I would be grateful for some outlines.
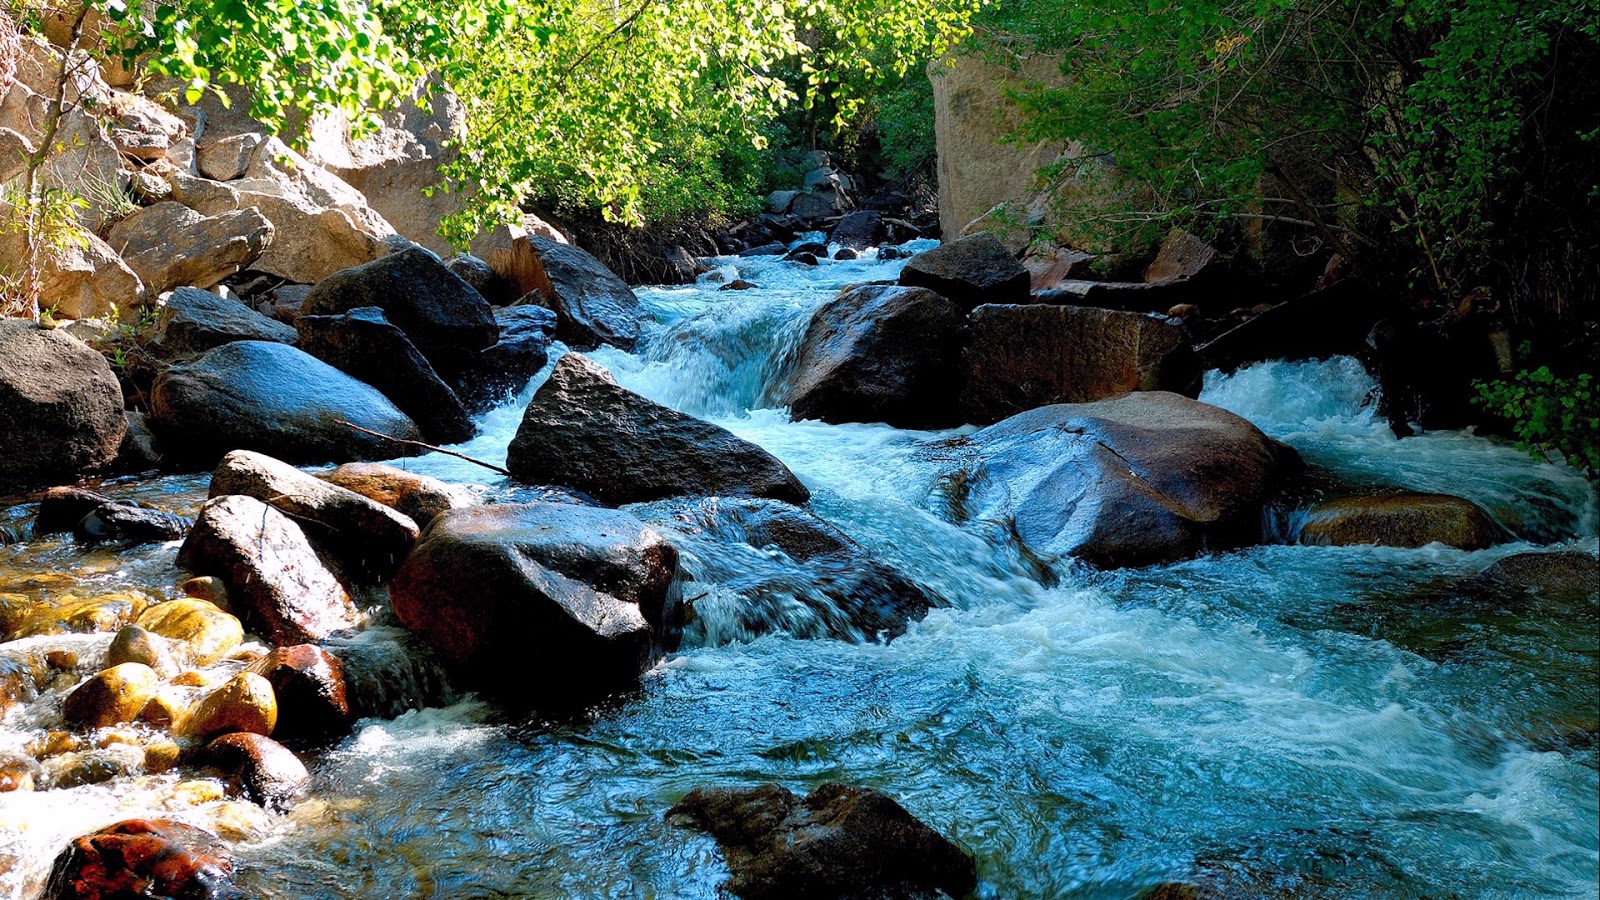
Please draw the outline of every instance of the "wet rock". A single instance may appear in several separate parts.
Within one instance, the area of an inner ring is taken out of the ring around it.
[[[141,614],[149,603],[149,598],[137,593],[121,592],[90,597],[57,597],[33,604],[6,640],[42,635],[103,633],[117,630]]]
[[[470,439],[477,431],[458,395],[442,379],[407,334],[389,322],[382,310],[376,307],[360,307],[342,315],[302,315],[295,321],[304,351],[379,390],[416,423],[427,441],[443,444],[459,443]]]
[[[351,719],[342,664],[339,659],[317,645],[304,644],[276,649],[250,666],[248,670],[265,678],[271,685],[278,705],[278,717],[273,736],[282,739],[310,739],[342,735],[349,732]]]
[[[1037,250],[1030,250],[1021,261],[1030,274],[1030,291],[1034,293],[1058,288],[1064,281],[1085,279],[1091,276],[1093,263],[1096,258],[1093,254],[1053,245]]]
[[[304,301],[303,315],[336,316],[364,307],[381,308],[388,321],[404,333],[441,376],[448,379],[469,366],[477,354],[497,342],[500,333],[489,303],[470,285],[448,269],[435,255],[417,246],[363,265],[341,271],[319,281]]]
[[[48,789],[56,790],[104,783],[117,779],[144,774],[144,755],[139,748],[125,744],[113,745],[64,754],[46,761],[42,767],[43,780]]]
[[[773,783],[754,788],[697,788],[669,811],[669,818],[683,819],[716,838],[733,877],[723,889],[747,900],[794,897],[823,898],[908,898],[935,895],[966,897],[976,886],[975,864],[971,854],[922,823],[886,794],[867,788],[827,782],[802,798]]]
[[[734,280],[722,285],[717,289],[720,291],[738,291],[749,290],[758,288],[758,286],[743,279],[734,279]]]
[[[834,228],[829,237],[829,243],[839,245],[847,249],[858,251],[879,245],[887,238],[880,212],[867,210],[851,213],[843,217]]]
[[[184,596],[205,601],[225,612],[232,612],[225,583],[220,578],[213,576],[198,576],[184,581],[178,585],[178,589]]]
[[[243,641],[243,627],[237,618],[202,599],[182,598],[151,606],[138,616],[134,624],[156,635],[181,645],[184,652],[196,665],[208,666],[222,659]]]
[[[34,534],[43,535],[72,531],[84,517],[103,505],[118,502],[107,496],[85,489],[67,486],[60,486],[47,489],[40,495],[39,508],[34,520]]]
[[[178,725],[178,734],[205,739],[235,732],[246,732],[266,736],[273,732],[277,718],[277,708],[272,686],[266,679],[252,672],[246,671],[236,675],[220,687],[205,696]]]
[[[391,508],[413,520],[420,527],[425,527],[437,516],[447,511],[479,505],[481,501],[469,490],[426,476],[375,463],[347,463],[319,477],[333,484]]]
[[[817,310],[808,326],[785,398],[794,418],[841,422],[885,422],[900,428],[947,428],[960,423],[954,400],[960,388],[962,347],[967,319],[955,304],[928,289],[870,285],[849,289]]]
[[[1399,492],[1388,494],[1336,499],[1320,503],[1309,511],[1297,530],[1296,541],[1301,544],[1321,546],[1375,545],[1414,548],[1436,543],[1467,550],[1484,549],[1503,539],[1503,532],[1483,510],[1471,501],[1449,495]]]
[[[641,317],[637,296],[628,285],[596,258],[582,249],[535,235],[531,240],[553,291],[549,298],[558,316],[557,337],[574,349],[593,349],[605,343],[630,352],[638,341]]]
[[[843,248],[834,253],[832,258],[837,261],[848,261],[860,258],[860,254],[855,250],[847,248]]]
[[[557,317],[553,311],[536,305],[521,305],[494,311],[501,329],[499,342],[483,351],[469,368],[458,376],[455,385],[458,395],[469,408],[482,411],[512,399],[548,361],[548,344],[556,331]]]
[[[812,266],[816,266],[820,264],[818,256],[809,252],[797,252],[785,258],[799,265]]]
[[[534,396],[508,451],[507,466],[515,478],[526,483],[559,485],[585,492],[607,503],[641,502],[681,495],[742,495],[768,497],[804,504],[810,493],[782,463],[765,451],[719,427],[655,403],[621,387],[599,366],[576,353],[564,356]]]
[[[173,541],[183,537],[192,523],[189,519],[166,511],[135,506],[123,503],[112,502],[100,506],[80,520],[74,529],[75,539],[85,543],[112,542],[131,544]]]
[[[120,630],[113,639],[106,656],[106,664],[113,667],[126,663],[135,663],[148,667],[162,679],[170,679],[179,673],[178,653],[170,640],[137,625],[129,625]]]
[[[126,410],[127,429],[114,464],[114,470],[123,473],[145,473],[158,468],[162,464],[163,457],[146,414],[140,411]]]
[[[233,888],[234,867],[223,844],[210,833],[185,823],[157,820],[127,820],[76,839],[55,859],[45,892],[45,900],[110,900],[114,898],[159,897],[187,900],[243,900],[245,895]]]
[[[1195,398],[1201,389],[1202,369],[1182,325],[1170,318],[1083,307],[1036,305],[983,305],[972,311],[964,387],[961,393],[961,417],[966,422],[986,425],[1027,410],[1051,404],[1093,402],[1133,391],[1170,391]]]
[[[1026,554],[1044,565],[1073,556],[1099,566],[1143,565],[1183,558],[1207,549],[1226,548],[1260,540],[1263,506],[1272,499],[1283,480],[1300,469],[1299,455],[1233,414],[1169,392],[1139,392],[1095,403],[1054,405],[1025,412],[948,445],[962,464],[943,482],[952,517],[958,521],[977,519],[998,526],[1017,540]]]
[[[986,231],[944,244],[913,257],[901,272],[900,285],[927,288],[948,298],[968,311],[982,304],[1027,303],[1030,281],[1029,272],[995,236]]]
[[[0,794],[15,791],[31,791],[42,782],[42,775],[39,765],[31,758],[20,753],[0,752]]]
[[[240,341],[215,348],[190,364],[172,366],[157,377],[152,393],[152,418],[171,454],[208,463],[235,449],[255,449],[295,463],[381,459],[418,453],[414,448],[349,428],[342,421],[401,440],[421,440],[417,425],[375,389],[295,348],[274,342]]]
[[[791,248],[784,258],[789,261],[800,261],[802,256],[809,256],[814,259],[810,264],[815,264],[815,258],[827,256],[827,245],[821,242],[811,241],[801,243]]]
[[[115,459],[127,426],[121,387],[106,358],[83,343],[57,330],[47,330],[20,319],[0,319],[0,491],[33,484],[75,480],[80,474],[109,465]]]
[[[1578,552],[1535,552],[1517,554],[1500,559],[1479,575],[1479,580],[1500,587],[1533,595],[1540,599],[1560,603],[1594,598],[1600,591],[1600,559],[1594,555]]]
[[[497,271],[486,261],[470,254],[458,254],[446,262],[446,267],[474,288],[494,307],[508,306],[516,301],[519,296],[516,282]]]
[[[745,249],[736,255],[741,258],[755,258],[765,256],[778,256],[785,255],[788,251],[787,245],[781,242],[775,241],[769,243]]]
[[[352,721],[364,718],[392,719],[410,710],[451,705],[458,699],[452,688],[443,663],[433,649],[417,636],[397,628],[372,628],[350,637],[332,637],[321,645],[340,661]]]
[[[191,287],[180,287],[168,296],[161,315],[161,330],[156,341],[161,355],[170,359],[188,357],[234,341],[264,341],[294,345],[299,339],[295,329],[262,315],[241,302]]]
[[[207,217],[175,201],[164,201],[141,209],[112,226],[106,240],[142,280],[149,297],[186,285],[208,288],[249,267],[273,244],[275,226],[254,206]]]
[[[87,680],[66,697],[63,706],[63,715],[67,722],[78,727],[97,728],[135,720],[156,691],[162,678],[147,665],[130,662],[112,666]]]
[[[477,687],[516,704],[543,707],[585,703],[632,686],[660,650],[675,647],[681,623],[677,551],[660,535],[626,512],[550,503],[492,505],[447,513],[435,520],[390,585],[393,610],[404,625],[423,638]]]
[[[272,808],[282,808],[291,800],[305,793],[310,783],[310,776],[302,762],[289,749],[268,737],[253,733],[235,732],[214,739],[204,750],[207,762],[223,771],[236,781],[248,799],[260,805]]]
[[[177,564],[188,571],[222,577],[236,608],[245,612],[276,646],[313,642],[337,630],[354,627],[361,619],[345,590],[321,562],[301,529],[281,512],[251,497],[231,495],[208,500],[178,555]]]
[[[629,512],[666,533],[683,554],[682,565],[696,584],[715,584],[740,598],[737,609],[708,611],[703,597],[692,608],[692,617],[708,645],[731,639],[748,640],[776,630],[795,636],[859,640],[898,636],[932,607],[944,605],[840,531],[803,509],[773,500],[725,498],[673,499],[629,508]]]
[[[361,574],[381,581],[393,572],[418,538],[419,528],[413,520],[390,507],[311,475],[270,457],[249,451],[236,451],[225,456],[213,473],[210,494],[213,499],[233,494],[257,499],[295,520],[308,535]]]

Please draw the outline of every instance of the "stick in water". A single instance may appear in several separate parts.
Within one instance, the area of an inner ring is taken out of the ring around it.
[[[445,454],[491,470],[511,478],[512,473],[501,467],[479,460],[458,452],[418,441],[398,438],[393,436],[359,426],[344,420],[335,420],[337,424],[345,426],[359,432],[378,437],[400,444],[417,447],[433,452]]]

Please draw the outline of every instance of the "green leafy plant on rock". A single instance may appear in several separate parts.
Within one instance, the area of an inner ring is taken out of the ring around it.
[[[1557,451],[1571,465],[1593,475],[1600,475],[1600,389],[1593,374],[1580,374],[1571,378],[1560,377],[1545,366],[1531,371],[1523,370],[1510,379],[1500,379],[1478,383],[1476,402],[1488,412],[1507,421],[1517,439],[1519,448],[1541,457]]]

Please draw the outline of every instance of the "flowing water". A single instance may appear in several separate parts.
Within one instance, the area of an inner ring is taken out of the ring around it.
[[[1047,588],[1002,540],[942,522],[932,498],[940,467],[924,446],[934,435],[879,426],[791,422],[774,399],[810,312],[846,283],[894,277],[900,264],[866,259],[807,268],[771,259],[722,261],[760,289],[719,293],[713,284],[640,290],[652,322],[638,354],[593,353],[629,389],[720,424],[780,456],[813,491],[813,510],[949,603],[887,645],[750,634],[718,618],[740,598],[702,602],[690,645],[655,668],[640,693],[577,723],[520,722],[474,700],[363,723],[347,741],[309,758],[313,795],[283,816],[216,803],[183,806],[170,775],[31,795],[0,795],[0,852],[37,871],[67,838],[122,816],[166,808],[236,838],[248,894],[270,898],[503,897],[711,898],[727,873],[710,838],[665,823],[662,812],[695,785],[780,783],[799,792],[830,779],[877,786],[977,855],[983,898],[1130,898],[1162,880],[1213,880],[1238,895],[1313,897],[1594,897],[1600,880],[1595,606],[1507,610],[1454,596],[1450,586],[1507,554],[1552,544],[1596,550],[1595,493],[1567,468],[1536,463],[1503,443],[1456,433],[1395,440],[1373,412],[1374,384],[1354,360],[1266,364],[1209,379],[1202,399],[1235,411],[1300,450],[1328,482],[1433,489],[1478,501],[1519,539],[1488,551],[1268,546],[1118,573],[1065,567]],[[65,544],[38,541],[0,549],[0,567],[63,568],[104,584],[170,583],[171,546],[128,557],[84,560]],[[514,402],[488,415],[465,453],[500,463],[535,383]],[[399,464],[453,480],[483,482],[484,470],[439,454]],[[181,507],[196,503],[203,480],[168,479],[130,488]],[[0,739],[20,744],[32,733],[26,711],[0,727]],[[684,558],[703,567],[712,549],[693,547]]]

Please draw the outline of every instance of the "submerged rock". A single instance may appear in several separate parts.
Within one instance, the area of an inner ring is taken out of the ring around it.
[[[109,465],[115,460],[127,427],[121,386],[105,357],[81,342],[59,330],[47,330],[23,320],[0,318],[0,492],[19,486],[76,479],[80,474]]]
[[[57,486],[45,490],[40,494],[39,505],[34,522],[34,534],[43,535],[72,531],[84,517],[103,505],[118,502],[107,496],[77,487]]]
[[[177,564],[188,571],[223,578],[233,603],[257,622],[265,635],[277,646],[313,642],[333,632],[358,625],[360,617],[344,589],[324,565],[301,530],[286,516],[255,498],[233,494],[208,500],[178,555]]]
[[[1539,599],[1560,603],[1594,598],[1600,594],[1600,557],[1582,552],[1536,552],[1515,554],[1497,561],[1477,577],[1479,581],[1502,589],[1529,594]]]
[[[459,375],[454,383],[457,393],[469,408],[482,411],[509,400],[522,390],[548,360],[548,344],[555,332],[557,319],[553,311],[535,305],[523,305],[494,311],[501,328],[499,341],[482,351],[468,368]]]
[[[961,355],[967,321],[959,306],[927,289],[877,285],[850,288],[816,311],[808,326],[785,399],[795,419],[820,419],[827,422],[883,422],[901,428],[939,428],[961,424],[955,401],[961,385]]]
[[[1296,542],[1307,545],[1330,546],[1374,545],[1413,548],[1438,543],[1466,550],[1485,549],[1502,539],[1503,532],[1483,510],[1471,501],[1447,495],[1405,492],[1343,498],[1322,502],[1307,512],[1296,533]]]
[[[187,824],[160,819],[123,821],[74,840],[54,861],[45,892],[45,900],[109,900],[113,898],[160,897],[187,900],[244,900],[245,895],[233,888],[234,866],[223,843],[210,833]]]
[[[507,466],[515,478],[526,483],[559,485],[582,491],[608,503],[644,502],[679,495],[747,495],[805,503],[810,493],[788,469],[771,454],[717,426],[653,402],[618,385],[605,370],[579,354],[568,354],[557,364],[548,381],[536,392],[508,449]]]
[[[948,298],[967,311],[983,304],[1010,304],[1027,302],[1031,280],[1028,271],[991,232],[980,233],[958,239],[912,257],[902,271],[899,281],[901,285],[927,288]]]
[[[769,898],[914,898],[940,894],[957,898],[966,896],[976,888],[976,868],[972,855],[921,822],[886,794],[867,788],[827,782],[802,798],[773,783],[754,788],[697,788],[669,811],[667,816],[685,820],[716,838],[732,876],[723,889],[746,900]]]
[[[626,283],[591,254],[577,247],[534,235],[531,240],[552,290],[548,298],[558,317],[557,337],[574,349],[586,350],[609,344],[625,351],[633,351],[639,336],[641,313],[637,297]]]
[[[278,742],[259,734],[244,732],[234,732],[217,738],[205,747],[205,757],[208,763],[223,771],[235,781],[248,799],[263,806],[278,808],[305,792],[310,782],[310,777],[304,765],[295,754]]]
[[[550,503],[492,505],[447,513],[434,520],[389,587],[394,611],[403,624],[423,638],[479,689],[519,705],[547,707],[586,703],[632,686],[660,650],[674,647],[682,624],[677,551],[660,535],[626,512]]]
[[[367,718],[392,719],[410,710],[446,706],[457,701],[457,697],[451,686],[443,663],[435,652],[419,637],[400,628],[369,628],[351,637],[331,637],[320,645],[340,662],[351,721]]]
[[[421,440],[417,426],[376,389],[295,348],[270,342],[240,341],[218,347],[189,364],[172,366],[157,377],[152,392],[152,418],[170,455],[210,463],[235,448],[257,450],[295,463],[336,462],[417,454],[417,448],[350,428],[346,423],[402,440]]]
[[[943,483],[956,521],[979,519],[1007,530],[1028,555],[1046,565],[1068,556],[1102,566],[1144,565],[1183,558],[1205,550],[1237,546],[1261,539],[1262,510],[1285,478],[1301,468],[1298,454],[1232,413],[1168,392],[1139,392],[1100,402],[1049,406],[1019,414],[949,445],[963,462]]]

